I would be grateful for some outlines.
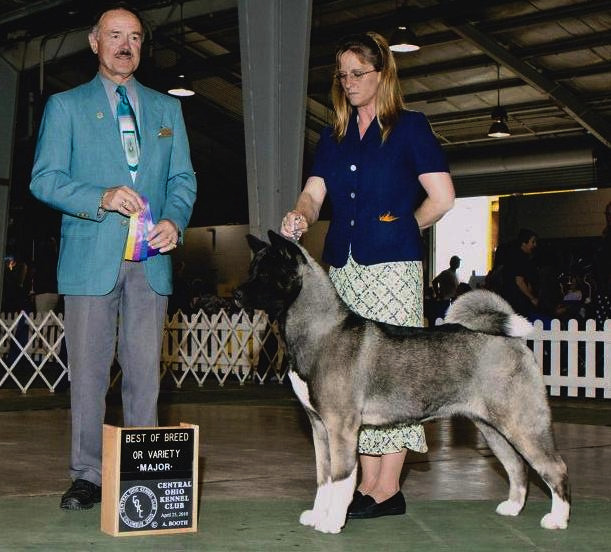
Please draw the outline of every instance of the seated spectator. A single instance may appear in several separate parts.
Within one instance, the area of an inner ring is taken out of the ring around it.
[[[538,304],[532,318],[542,320],[546,329],[551,328],[551,320],[563,318],[565,314],[566,310],[562,303],[563,297],[563,292],[559,277],[558,262],[550,250],[541,251],[538,273],[539,288],[538,293]]]

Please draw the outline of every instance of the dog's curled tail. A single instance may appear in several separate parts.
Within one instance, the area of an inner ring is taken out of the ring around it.
[[[460,324],[471,330],[492,334],[514,337],[525,337],[533,330],[532,326],[528,320],[514,312],[510,305],[498,295],[490,291],[484,290],[474,290],[461,295],[449,308],[443,322]]]

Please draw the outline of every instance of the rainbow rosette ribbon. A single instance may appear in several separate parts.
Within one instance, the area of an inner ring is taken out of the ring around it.
[[[130,221],[124,259],[132,261],[141,261],[145,260],[149,257],[159,254],[159,249],[151,247],[146,238],[147,234],[154,226],[150,209],[150,204],[146,198],[142,197],[145,207],[141,212],[130,215]]]

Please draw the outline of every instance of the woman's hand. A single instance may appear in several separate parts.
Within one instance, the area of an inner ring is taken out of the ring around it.
[[[320,209],[326,194],[326,187],[323,179],[316,176],[311,176],[307,180],[303,190],[299,196],[294,209],[290,211],[283,217],[281,225],[280,232],[284,237],[291,239],[298,240],[303,234],[309,230],[310,225],[315,223],[318,219]]]
[[[305,216],[297,210],[290,211],[283,217],[280,232],[286,238],[297,240],[301,237],[304,232],[307,232],[309,226]]]

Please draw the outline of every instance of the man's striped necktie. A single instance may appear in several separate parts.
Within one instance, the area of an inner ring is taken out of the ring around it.
[[[135,114],[127,96],[127,91],[124,85],[118,85],[116,91],[120,97],[117,106],[117,116],[122,143],[131,175],[133,180],[135,180],[138,168],[140,149],[140,139]]]

